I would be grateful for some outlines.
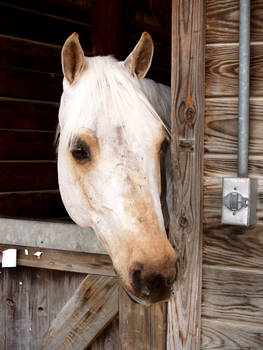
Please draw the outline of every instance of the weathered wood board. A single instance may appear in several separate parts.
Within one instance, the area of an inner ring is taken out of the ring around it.
[[[229,45],[225,46],[206,46],[206,98],[215,97],[232,97],[238,95],[238,58],[239,56],[238,45]],[[263,75],[262,65],[263,61],[263,47],[261,42],[259,43],[254,43],[251,47],[250,74],[250,96],[261,97],[263,93],[262,83]]]
[[[79,285],[86,275],[73,273],[41,269],[24,267],[18,267],[16,268],[0,269],[0,291],[1,295],[0,306],[0,346],[1,350],[39,350],[42,344],[43,337],[48,328],[50,323]]]
[[[73,350],[85,350],[111,321],[115,318],[118,312],[118,295],[119,283],[118,278],[88,275],[82,282],[76,291],[58,314],[52,323],[44,339],[41,350],[60,350],[64,349]]]
[[[171,216],[170,239],[172,243],[178,250],[181,257],[180,276],[175,294],[168,303],[168,320],[167,349],[171,350],[188,349],[200,349],[200,337],[202,250],[202,190],[201,192],[203,157],[204,81],[204,70],[205,66],[204,57],[204,47],[205,43],[204,32],[204,1],[173,1],[172,18],[172,84],[171,101],[172,105],[171,124],[172,139],[171,146],[174,182],[173,187],[173,205],[174,211]],[[193,151],[189,152],[181,147],[187,141],[193,143]]]
[[[208,0],[206,4],[206,98],[204,150],[204,206],[203,263],[202,316],[202,336],[201,349],[262,349],[262,331],[263,327],[262,316],[263,290],[262,285],[263,263],[263,214],[262,210],[263,186],[263,174],[262,170],[263,158],[263,125],[262,110],[263,106],[262,75],[263,50],[262,43],[263,37],[261,29],[262,25],[263,11],[262,1],[255,0],[251,2],[251,77],[249,161],[249,177],[258,178],[257,225],[249,228],[221,224],[221,207],[222,177],[237,176],[237,126],[238,104],[238,62],[239,0],[230,1],[226,0],[219,1]]]
[[[7,249],[17,249],[17,264],[20,266],[26,266],[36,268],[41,268],[62,271],[76,272],[80,273],[101,275],[108,276],[116,276],[115,272],[114,272],[111,260],[109,256],[105,254],[99,254],[79,252],[67,251],[34,247],[11,245],[4,245],[0,244],[0,261],[2,256],[2,252]],[[40,256],[34,255],[38,252],[42,254]]]
[[[120,287],[119,302],[119,333],[122,350],[160,350],[166,348],[166,314],[167,308],[165,303],[159,303],[150,307],[137,304],[131,301],[124,290]]]
[[[254,349],[261,350],[262,348],[263,340],[262,325],[256,325],[252,324],[249,328],[246,323],[236,323],[230,322],[226,320],[219,320],[202,317],[202,337],[201,350],[219,350],[223,349],[230,350],[250,350]]]

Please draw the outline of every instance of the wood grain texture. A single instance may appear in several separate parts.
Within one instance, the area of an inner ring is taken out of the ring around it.
[[[173,1],[172,16],[172,118],[172,162],[174,179],[173,196],[174,211],[171,218],[170,233],[170,239],[173,245],[177,247],[181,257],[180,276],[174,298],[169,301],[168,308],[168,325],[167,350],[184,349],[200,349],[201,268],[202,262],[201,246],[202,236],[202,196],[200,189],[202,182],[203,150],[204,85],[204,25],[205,21],[204,12],[204,1],[196,1]],[[179,146],[180,140],[194,140],[194,152],[179,152]]]
[[[106,277],[92,275],[88,275],[82,282],[79,287],[57,316],[46,335],[41,350],[55,350],[65,349],[85,350],[103,330],[116,316],[118,311],[118,291],[119,285],[118,278]]]
[[[237,154],[238,114],[238,98],[232,98],[224,99],[218,98],[206,99],[205,128],[205,140],[204,142],[206,154],[213,153],[225,155],[226,154]],[[250,101],[250,124],[249,147],[249,155],[263,155],[262,133],[263,123],[263,117],[262,113],[263,107],[263,99],[252,99]]]
[[[0,59],[0,65],[2,66],[19,68],[45,72],[62,73],[61,66],[61,52],[62,46],[56,45],[47,44],[34,41],[6,35],[1,34],[0,37],[0,49],[2,53]]]
[[[22,70],[13,68],[5,67],[0,67],[0,95],[4,97],[8,97],[29,99],[45,101],[58,102],[60,98],[62,91],[62,75],[52,73],[38,72],[33,71],[29,70]]]
[[[113,270],[112,263],[110,257],[104,254],[95,254],[79,252],[75,252],[52,249],[48,249],[36,247],[31,247],[15,245],[6,245],[0,244],[0,259],[2,255],[2,251],[11,248],[17,249],[17,264],[21,266],[26,266],[31,267],[48,269],[53,270],[73,272],[109,276],[117,276]],[[39,257],[35,256],[34,254],[39,251],[43,254]],[[27,255],[25,252],[27,249]]]
[[[31,326],[29,317],[30,303],[29,287],[30,285],[30,275],[29,270],[19,276],[18,274],[18,270],[12,269],[2,269],[0,275],[2,288],[0,313],[1,315],[1,326],[2,338],[3,340],[1,349],[5,350],[12,349],[29,349],[30,339],[30,328]]]
[[[236,323],[230,322],[226,320],[222,320],[208,319],[204,317],[202,320],[202,335],[201,350],[220,350],[224,349],[229,350],[261,350],[263,342],[262,325],[249,324],[245,322],[240,323]]]
[[[249,152],[249,176],[258,178],[257,218],[257,225],[249,228],[221,224],[222,188],[222,177],[237,176],[237,126],[238,104],[238,74],[239,8],[239,1],[219,0],[221,1],[210,0],[206,1],[206,91],[204,178],[204,213],[203,254],[202,327],[201,332],[202,336],[201,349],[262,349],[262,323],[263,287],[262,283],[263,201],[263,191],[262,162],[263,158],[262,135],[263,122],[262,115],[262,101],[263,93],[262,86],[263,74],[262,68],[263,58],[262,36],[263,3],[259,0],[251,1],[250,92],[250,129]]]
[[[215,223],[215,219],[213,224],[204,224],[203,247],[203,263],[207,265],[212,265],[219,268],[242,270],[260,273],[263,274],[263,225],[259,224],[251,228],[235,226],[226,226],[219,223]]]
[[[0,321],[1,325],[0,330],[0,344],[1,350],[39,350],[43,341],[43,337],[51,321],[64,303],[70,298],[76,288],[84,277],[83,274],[50,271],[42,269],[35,269],[24,267],[18,267],[14,269],[2,269],[0,276]]]
[[[203,266],[202,303],[202,316],[209,318],[214,318],[241,322],[254,323],[263,326],[262,316],[263,310],[263,283],[262,274],[253,273],[252,271],[230,270],[219,269],[213,266]]]
[[[207,0],[206,3],[206,22],[207,26],[206,35],[206,43],[231,43],[239,41],[239,0],[219,0]],[[262,29],[263,19],[263,5],[261,0],[252,0],[251,3],[251,41],[263,41],[263,33]]]
[[[223,176],[230,177],[235,176],[236,172],[237,156],[233,155],[221,154],[205,154],[204,168],[205,180],[204,179],[205,193],[210,187],[217,191],[214,194],[218,196],[220,193],[220,189],[222,178]],[[259,182],[258,184],[260,189],[262,186],[263,174],[262,155],[258,156],[249,156],[249,176],[257,178]]]
[[[50,131],[55,132],[58,121],[58,111],[59,103],[47,103],[39,101],[26,100],[13,98],[0,98],[1,110],[0,129],[32,130],[41,131]]]
[[[119,336],[119,323],[118,319],[114,319],[111,323],[103,332],[100,336],[96,339],[88,350],[120,350],[121,348]]]
[[[207,47],[206,50],[206,97],[229,96],[231,97],[238,96],[238,62],[239,54],[237,45],[231,46]],[[263,46],[261,42],[259,44],[251,46],[250,59],[250,96],[263,96],[263,91],[262,83],[263,75]]]
[[[120,334],[121,350],[162,350],[166,348],[166,303],[159,303],[148,308],[142,305],[136,304],[130,300],[125,291],[120,287],[119,304],[119,322]]]

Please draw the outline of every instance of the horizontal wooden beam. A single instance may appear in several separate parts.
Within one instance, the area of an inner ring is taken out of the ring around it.
[[[26,266],[31,267],[73,272],[109,276],[115,276],[110,257],[104,254],[96,254],[80,252],[62,251],[63,250],[50,249],[12,245],[4,245],[0,244],[0,260],[4,250],[12,248],[17,248],[17,264],[21,266]],[[40,254],[38,257],[36,253]]]
[[[62,309],[52,323],[50,328],[45,337],[41,350],[85,350],[113,319],[117,316],[118,310],[118,298],[119,282],[118,278],[89,275],[83,281],[72,297]]]
[[[200,350],[225,349],[231,350],[242,349],[261,349],[263,342],[262,324],[257,324],[246,322],[230,322],[226,320],[220,320],[202,317],[202,340]]]
[[[92,229],[82,229],[75,224],[65,223],[23,220],[0,218],[0,244],[4,244],[42,248],[63,250],[99,254],[107,254],[105,250],[97,239],[96,235]]]

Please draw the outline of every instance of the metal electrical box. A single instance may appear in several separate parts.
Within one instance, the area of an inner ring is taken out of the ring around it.
[[[227,178],[223,178],[222,189],[222,224],[248,226],[256,224],[257,191],[257,180],[255,179],[238,177],[236,178],[229,177]]]

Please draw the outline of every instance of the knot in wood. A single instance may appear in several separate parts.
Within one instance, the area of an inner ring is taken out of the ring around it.
[[[185,122],[189,127],[192,123],[193,125],[193,121],[195,117],[195,111],[193,107],[189,106],[185,111],[184,116]]]
[[[179,223],[181,227],[186,228],[188,225],[188,221],[185,215],[183,213],[179,219]]]
[[[8,306],[13,307],[17,306],[16,305],[16,303],[11,299],[7,298],[6,301]]]

